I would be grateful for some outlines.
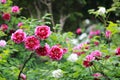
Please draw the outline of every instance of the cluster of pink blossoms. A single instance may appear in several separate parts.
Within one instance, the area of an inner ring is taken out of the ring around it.
[[[89,43],[87,42],[83,42],[85,43],[81,43],[73,48],[73,53],[76,53],[79,57],[80,55],[85,53],[85,51],[89,49]]]
[[[92,61],[97,60],[98,60],[102,57],[102,53],[98,50],[94,50],[96,51],[91,52],[91,54],[87,55],[84,61],[83,60],[83,65],[86,67],[92,66],[93,65]]]
[[[50,48],[50,46],[46,43],[43,48],[40,44],[40,40],[44,40],[48,38],[50,35],[51,34],[50,27],[49,27],[45,25],[42,26],[37,26],[35,30],[35,35],[30,36],[26,36],[26,34],[22,29],[18,29],[16,32],[12,33],[11,39],[16,43],[18,44],[24,42],[25,48],[32,51],[35,51],[37,55],[42,56],[49,56],[51,59],[56,60],[60,60],[62,58],[63,54],[67,52],[67,50],[68,49],[64,48],[59,47],[61,46],[55,45]]]
[[[93,36],[100,35],[101,31],[100,33],[100,30],[94,30],[93,32],[93,30],[89,32],[89,38],[92,38]]]
[[[2,12],[2,19],[5,21],[10,21],[11,17],[11,14],[6,12]],[[11,13],[19,13],[20,12],[20,8],[17,6],[12,6],[11,9]],[[0,30],[2,30],[3,32],[6,31],[8,29],[8,25],[4,23],[2,25],[1,23]],[[4,5],[6,2],[6,0],[0,0],[0,4],[1,3]]]

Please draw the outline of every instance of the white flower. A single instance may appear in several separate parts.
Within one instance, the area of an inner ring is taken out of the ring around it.
[[[98,13],[101,15],[105,14],[106,10],[105,7],[99,7]]]
[[[0,40],[0,47],[5,47],[6,43],[6,41],[4,40]]]
[[[88,19],[86,19],[85,22],[86,24],[90,24],[90,20]]]
[[[81,40],[85,38],[86,36],[87,38],[87,34],[86,33],[82,33],[84,34],[81,34],[81,36],[79,36],[80,41]]]
[[[52,76],[56,78],[59,78],[63,76],[62,70],[60,69],[56,69],[58,70],[54,70],[52,73]]]
[[[73,53],[67,58],[68,61],[75,62],[78,60],[78,55]]]
[[[78,40],[77,39],[73,39],[71,40],[74,45],[77,45],[78,44]]]

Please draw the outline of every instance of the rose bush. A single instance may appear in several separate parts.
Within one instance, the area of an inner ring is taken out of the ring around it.
[[[50,21],[45,19],[50,18],[50,14],[47,14],[40,19],[39,20],[35,19],[28,19],[23,17],[19,17],[15,16],[20,14],[21,10],[19,6],[13,6],[11,0],[0,0],[1,4],[0,5],[2,9],[0,11],[3,13],[0,13],[1,18],[0,25],[1,23],[0,30],[0,74],[0,80],[21,80],[19,79],[26,80],[57,80],[55,79],[64,80],[119,80],[120,74],[119,69],[120,71],[120,66],[119,59],[120,51],[119,32],[120,34],[119,28],[120,24],[118,22],[106,21],[109,19],[106,19],[108,15],[111,11],[116,11],[113,7],[109,9],[100,6],[98,10],[89,10],[90,14],[93,14],[101,20],[101,18],[103,23],[96,23],[96,24],[89,27],[93,27],[87,31],[86,29],[78,28],[76,31],[77,35],[71,32],[59,33],[61,32],[54,32],[57,26],[53,26],[53,28],[50,24]],[[90,23],[88,19],[86,24]]]

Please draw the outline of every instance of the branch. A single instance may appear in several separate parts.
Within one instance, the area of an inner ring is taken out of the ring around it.
[[[20,76],[23,71],[23,70],[25,67],[27,63],[32,57],[34,53],[31,53],[30,55],[25,61],[22,67],[18,76],[18,80],[20,80]]]

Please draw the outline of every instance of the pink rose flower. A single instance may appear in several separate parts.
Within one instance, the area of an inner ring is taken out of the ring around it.
[[[0,0],[1,3],[4,4],[6,3],[6,0]]]
[[[94,50],[96,51],[91,52],[91,55],[95,57],[101,57],[102,55],[102,53],[98,50]]]
[[[56,46],[52,46],[51,51],[50,49],[49,57],[54,60],[60,60],[62,58],[63,54],[63,50],[57,46],[55,45]]]
[[[13,6],[11,9],[12,12],[15,13],[19,13],[20,10],[18,6]]]
[[[87,55],[86,57],[86,61],[92,62],[91,61],[95,60],[95,57],[92,55]]]
[[[0,40],[0,47],[5,47],[6,45],[6,41],[4,40]]]
[[[20,27],[23,25],[22,21],[21,23],[20,21],[17,26]]]
[[[110,32],[112,31],[107,30],[105,33],[105,37],[108,38],[110,38],[112,33]]]
[[[51,33],[50,28],[50,27],[43,25],[45,26],[37,26],[35,30],[35,35],[41,39],[42,40],[43,40],[49,37]]]
[[[38,55],[41,56],[47,56],[48,55],[50,50],[50,46],[46,43],[44,47],[41,46],[35,50]]]
[[[25,48],[30,50],[34,50],[40,47],[40,43],[38,39],[34,36],[28,36],[27,38],[26,36],[24,43],[25,41],[24,45],[25,43]]]
[[[21,73],[20,76],[22,79],[23,80],[27,80],[27,78],[25,74]]]
[[[99,78],[103,75],[100,73],[97,73],[93,74],[94,78]]]
[[[4,13],[2,16],[3,20],[9,21],[11,16],[9,13]]]
[[[8,28],[9,27],[5,24],[2,24],[0,28],[2,31],[6,31]]]
[[[118,47],[115,51],[117,56],[118,54],[120,57],[120,47]]]
[[[81,27],[80,29],[79,27],[76,31],[76,32],[78,35],[82,33]]]
[[[24,33],[22,29],[18,29],[16,32],[12,33],[11,39],[16,43],[18,44],[24,41],[26,37],[26,33],[25,32]]]

